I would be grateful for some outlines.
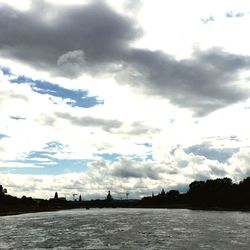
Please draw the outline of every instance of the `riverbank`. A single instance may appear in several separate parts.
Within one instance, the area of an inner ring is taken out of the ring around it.
[[[101,209],[108,208],[117,209],[121,208],[130,209],[168,209],[168,210],[175,209],[184,209],[198,211],[211,211],[230,212],[250,212],[250,208],[232,208],[212,207],[206,208],[202,207],[182,206],[177,206],[171,205],[173,206],[169,206],[149,207],[141,207],[137,206],[133,207],[87,207],[64,208],[53,209],[41,210],[32,210],[14,211],[10,211],[0,212],[0,217],[7,216],[11,216],[23,214],[38,213],[47,212],[60,211],[78,209]]]
[[[0,217],[5,216],[10,216],[24,214],[34,213],[47,212],[59,211],[59,209],[51,209],[49,210],[37,210],[33,211],[35,210],[18,211],[12,211],[0,212]],[[66,209],[60,209],[63,210],[68,210]]]
[[[195,181],[189,184],[189,190],[185,193],[181,193],[177,190],[171,190],[166,193],[164,189],[158,194],[145,197],[138,199],[130,199],[118,200],[113,198],[110,191],[104,199],[88,200],[82,200],[81,195],[78,200],[70,201],[67,200],[63,197],[58,197],[58,193],[56,192],[54,197],[48,200],[42,199],[34,199],[31,197],[24,196],[21,198],[14,197],[6,194],[7,190],[2,188],[0,192],[0,216],[28,213],[53,211],[80,208],[150,208],[185,209],[211,211],[250,211],[250,199],[249,195],[250,185],[250,176],[237,184],[232,182],[233,181],[225,176],[225,178],[205,181]]]

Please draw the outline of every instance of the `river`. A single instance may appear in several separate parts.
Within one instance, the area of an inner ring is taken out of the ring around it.
[[[250,213],[246,212],[195,211],[183,209],[92,209],[88,210],[80,209],[51,212],[47,212],[0,217],[0,249],[56,249],[60,250],[75,249],[144,249],[156,250],[163,249],[232,249],[236,250],[243,249],[250,249]]]

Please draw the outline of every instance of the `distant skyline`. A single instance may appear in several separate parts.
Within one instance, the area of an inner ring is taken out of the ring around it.
[[[0,1],[0,184],[7,188],[9,193],[16,196],[53,197],[57,190],[61,196],[72,197],[73,193],[81,194],[83,198],[103,198],[110,189],[113,197],[119,197],[128,193],[132,199],[159,192],[163,188],[185,191],[191,181],[229,177],[236,182],[250,175],[250,72],[250,37],[248,30],[250,19],[250,2],[241,0],[221,1],[176,0],[139,1],[125,0],[112,1],[94,0],[55,1],[49,0]]]

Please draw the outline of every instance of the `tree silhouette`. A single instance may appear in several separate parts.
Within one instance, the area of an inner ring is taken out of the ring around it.
[[[3,195],[7,193],[7,189],[5,187],[4,189],[2,185],[0,185],[0,195]]]
[[[250,177],[247,177],[247,178],[240,182],[238,186],[238,191],[239,195],[238,198],[238,202],[241,204],[250,205]]]
[[[222,178],[224,179],[207,180],[206,182],[202,181],[196,181],[192,182],[189,186],[188,197],[192,204],[196,205],[200,205],[205,207],[210,206],[228,206],[228,204],[232,204],[232,196],[234,195],[234,191],[235,187],[232,182],[233,181],[229,178]]]

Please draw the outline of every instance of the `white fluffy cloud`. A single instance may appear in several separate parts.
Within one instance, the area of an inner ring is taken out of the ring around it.
[[[0,183],[8,188],[10,194],[40,197],[51,197],[56,191],[71,198],[72,193],[81,193],[86,197],[104,197],[109,189],[118,197],[120,193],[129,192],[134,198],[162,189],[179,188],[184,191],[188,183],[196,179],[214,178],[228,176],[237,181],[249,175],[248,157],[249,137],[249,70],[250,62],[248,48],[250,37],[247,32],[250,7],[245,1],[241,2],[232,1],[218,5],[216,1],[201,3],[195,0],[188,3],[165,1],[150,2],[114,1],[64,1],[19,1],[1,1],[0,12],[4,15],[0,22],[6,24],[0,32],[0,159]],[[77,105],[77,101],[84,101],[83,91],[87,91],[86,97],[94,97],[94,103],[87,108]],[[73,168],[76,161],[83,165],[83,171]],[[34,174],[35,169],[40,169],[43,175]],[[55,175],[52,168],[63,169]],[[64,164],[72,165],[67,169]]]

